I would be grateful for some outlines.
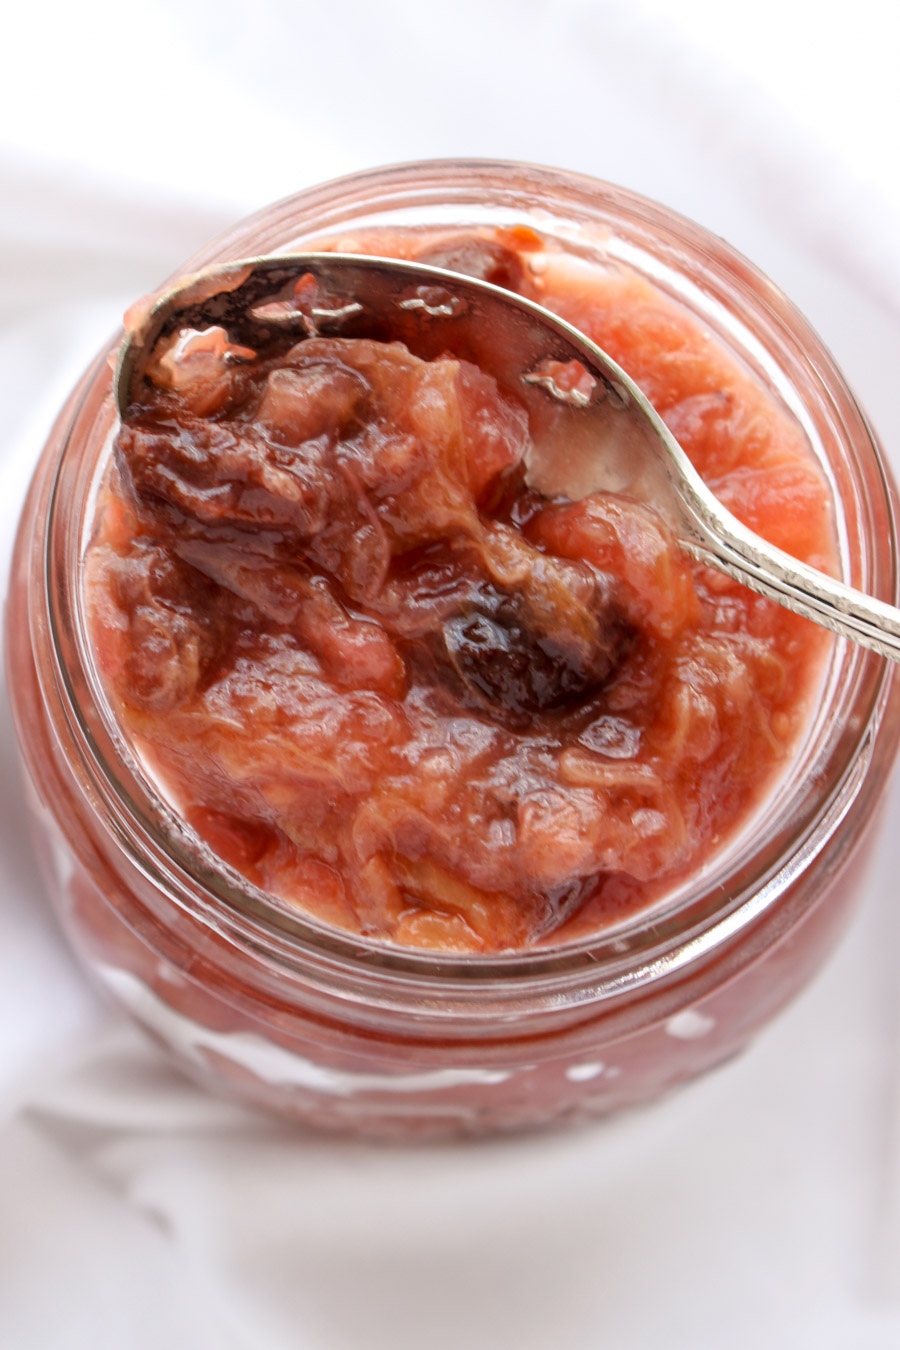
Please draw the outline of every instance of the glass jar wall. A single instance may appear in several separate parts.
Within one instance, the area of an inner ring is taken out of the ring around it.
[[[102,353],[60,415],[36,474],[20,529],[8,608],[10,683],[38,846],[55,906],[73,945],[92,975],[193,1074],[209,1086],[323,1127],[390,1135],[491,1131],[612,1110],[641,1102],[731,1056],[813,975],[864,890],[864,838],[896,751],[899,700],[890,669],[872,654],[835,642],[823,679],[821,699],[792,761],[752,820],[668,905],[567,944],[492,955],[416,952],[337,931],[278,905],[202,850],[133,759],[114,723],[94,663],[84,617],[81,568],[100,476],[116,425],[108,353]],[[896,585],[895,525],[889,485],[874,437],[829,357],[807,325],[770,283],[719,240],[643,198],[573,175],[506,164],[442,162],[379,170],[301,193],[245,222],[184,267],[305,247],[378,229],[528,227],[583,263],[626,266],[691,312],[796,420],[825,469],[834,493],[843,573],[854,585],[890,600]]]

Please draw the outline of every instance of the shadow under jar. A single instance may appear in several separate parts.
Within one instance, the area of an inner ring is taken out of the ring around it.
[[[894,672],[879,657],[829,637],[820,639],[821,658],[805,724],[761,796],[728,836],[644,905],[569,926],[523,949],[473,952],[414,949],[330,926],[256,887],[199,840],[158,788],[118,723],[92,653],[83,585],[84,559],[116,428],[108,350],[86,374],[58,418],[35,476],[18,537],[8,606],[10,687],[40,855],[60,921],[87,969],[194,1077],[214,1089],[320,1127],[393,1137],[488,1132],[598,1114],[643,1102],[732,1055],[802,987],[822,963],[863,890],[864,837],[896,751],[900,717]],[[256,215],[189,261],[184,272],[224,260],[327,246],[375,249],[379,240],[408,253],[435,239],[431,260],[453,267],[451,242],[461,235],[512,241],[539,289],[546,259],[647,281],[725,350],[808,442],[834,498],[834,563],[850,583],[880,598],[896,599],[896,544],[891,489],[875,439],[834,364],[806,323],[770,283],[722,242],[654,203],[588,178],[515,164],[437,161],[377,170],[303,192]]]

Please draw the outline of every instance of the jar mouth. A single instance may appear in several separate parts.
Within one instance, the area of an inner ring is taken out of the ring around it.
[[[830,839],[865,780],[893,675],[883,658],[835,639],[823,673],[821,704],[797,753],[755,816],[711,862],[667,895],[664,902],[611,928],[564,944],[487,954],[451,954],[401,947],[326,926],[266,894],[221,860],[191,832],[155,786],[118,727],[90,651],[82,602],[81,568],[100,478],[116,427],[109,361],[118,341],[100,356],[75,410],[53,480],[44,553],[47,617],[56,690],[90,790],[135,866],[168,897],[217,929],[291,966],[315,962],[442,986],[524,985],[551,978],[609,996],[676,972],[731,941],[776,905]],[[467,214],[528,218],[575,249],[602,243],[607,255],[639,270],[684,302],[707,305],[709,324],[734,343],[800,422],[824,466],[838,507],[841,572],[850,583],[890,601],[897,594],[897,547],[890,481],[876,440],[828,352],[793,306],[752,264],[700,227],[639,195],[578,175],[497,160],[438,161],[373,170],[315,187],[251,217],[187,263],[182,271],[255,253],[292,251],[338,227],[444,211],[466,205]]]

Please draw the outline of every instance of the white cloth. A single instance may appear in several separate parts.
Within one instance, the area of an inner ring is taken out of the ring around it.
[[[6,705],[0,723],[0,1345],[11,1350],[156,1350],[160,1346],[223,1350],[547,1350],[753,1349],[892,1350],[900,1343],[900,931],[895,828],[882,831],[860,916],[825,972],[744,1057],[650,1109],[586,1129],[456,1147],[381,1148],[305,1135],[208,1098],[173,1072],[149,1043],[90,993],[57,936],[32,861]],[[4,576],[15,518],[39,445],[64,394],[130,302],[235,216],[299,187],[358,167],[416,157],[475,154],[557,163],[625,183],[666,201],[729,238],[785,287],[832,346],[900,468],[896,364],[900,345],[900,116],[888,19],[881,5],[755,0],[751,7],[639,0],[629,8],[584,0],[457,1],[453,6],[347,0],[342,6],[155,0],[136,6],[89,0],[80,5],[20,6],[6,24],[6,69],[0,92],[0,514]],[[900,787],[895,779],[885,816],[898,819]]]

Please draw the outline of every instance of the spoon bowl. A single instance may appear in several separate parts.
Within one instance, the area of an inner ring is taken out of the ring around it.
[[[286,348],[312,335],[402,342],[415,354],[428,360],[448,351],[479,366],[528,408],[533,444],[526,466],[527,481],[537,492],[577,499],[596,491],[623,493],[658,510],[688,554],[830,630],[894,660],[900,660],[900,609],[864,594],[786,554],[744,526],[716,499],[638,386],[603,350],[559,317],[529,299],[474,278],[427,265],[377,257],[331,253],[276,254],[227,264],[191,275],[131,311],[115,371],[115,399],[121,418],[140,397],[150,358],[159,341],[180,330],[223,326],[231,342],[251,347],[282,342]]]

